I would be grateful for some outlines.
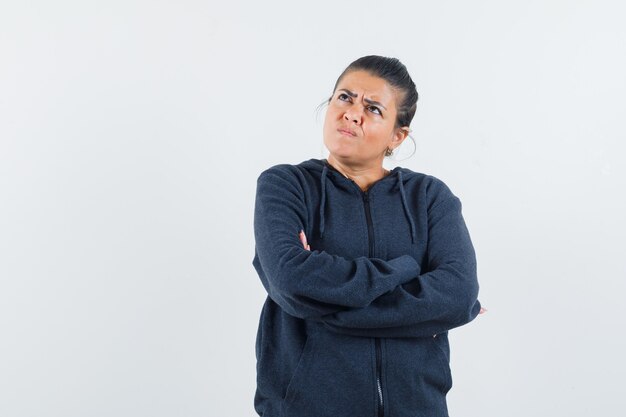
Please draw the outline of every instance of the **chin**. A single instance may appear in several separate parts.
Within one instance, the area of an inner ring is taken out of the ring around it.
[[[346,150],[340,151],[331,151],[330,153],[334,159],[346,161],[353,160],[356,156],[354,152],[344,151]]]
[[[355,152],[354,147],[350,146],[345,146],[347,145],[339,143],[332,141],[325,141],[325,146],[330,153],[335,157],[348,157],[353,156]]]

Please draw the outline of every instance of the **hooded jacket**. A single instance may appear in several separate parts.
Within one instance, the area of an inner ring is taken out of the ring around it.
[[[448,417],[446,395],[452,386],[448,331],[472,321],[480,311],[475,252],[462,213],[461,202],[441,179],[398,166],[364,191],[351,179],[345,177],[324,159],[310,159],[297,165],[279,164],[266,169],[258,176],[254,210],[255,255],[252,262],[268,295],[262,308],[256,338],[257,384],[254,400],[255,412],[265,417]],[[311,250],[304,249],[298,234],[304,229]]]

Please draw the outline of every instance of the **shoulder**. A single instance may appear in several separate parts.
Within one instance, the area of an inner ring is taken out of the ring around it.
[[[277,195],[296,195],[300,196],[305,194],[306,183],[301,169],[296,165],[285,163],[276,164],[262,170],[258,176],[256,181],[257,185],[257,193]]]
[[[402,173],[404,187],[408,188],[414,194],[425,203],[424,205],[430,211],[442,203],[451,200],[458,200],[458,198],[454,193],[449,185],[442,179],[433,175],[421,172],[417,172],[407,168],[398,168]]]
[[[298,175],[298,168],[292,164],[282,163],[280,164],[276,164],[262,170],[258,176],[257,182],[265,180],[269,180],[273,178],[286,180],[291,179]]]
[[[277,180],[288,181],[303,188],[311,187],[313,183],[318,181],[325,165],[324,160],[312,158],[311,159],[303,161],[297,164],[292,164],[286,163],[276,164],[265,169],[260,173],[257,181],[272,179]]]

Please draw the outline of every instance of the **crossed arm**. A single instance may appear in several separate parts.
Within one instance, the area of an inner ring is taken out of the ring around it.
[[[367,307],[350,311],[338,312],[321,317],[320,320],[330,329],[336,332],[359,336],[378,337],[421,337],[442,332],[461,325],[474,318],[476,306],[480,307],[478,314],[486,313],[487,309],[481,306],[479,300],[473,305],[468,318],[459,320],[455,326],[453,322],[439,322],[435,320],[424,320],[419,317],[420,287],[418,279],[397,287],[391,292],[376,299]],[[311,250],[304,231],[300,231],[299,237],[304,249]],[[422,298],[426,295],[422,294]]]
[[[310,248],[304,235],[298,236],[298,231],[304,230],[304,221],[307,217],[307,207],[302,197],[303,191],[293,173],[284,169],[268,169],[258,177],[254,214],[255,252],[253,263],[269,296],[289,314],[300,318],[322,322],[331,331],[358,336],[373,337],[415,337],[430,336],[462,325],[474,319],[481,310],[478,294],[475,254],[461,212],[461,203],[453,194],[439,202],[429,215],[429,239],[428,260],[431,270],[422,274],[418,263],[411,255],[403,255],[390,260],[362,257],[348,259]]]

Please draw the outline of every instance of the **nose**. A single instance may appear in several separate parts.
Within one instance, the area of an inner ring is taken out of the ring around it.
[[[347,110],[344,114],[344,119],[349,122],[353,122],[357,124],[358,125],[360,125],[362,120],[362,113],[358,110],[353,107],[351,109]]]

